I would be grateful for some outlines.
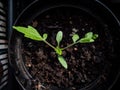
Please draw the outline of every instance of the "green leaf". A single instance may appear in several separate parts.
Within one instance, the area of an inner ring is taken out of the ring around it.
[[[79,39],[79,35],[78,34],[74,34],[72,38],[72,39],[74,43]]]
[[[94,34],[92,38],[94,39],[94,40],[98,38],[98,34]]]
[[[91,39],[93,36],[93,32],[89,32],[85,34],[85,38],[87,38]]]
[[[85,38],[81,38],[78,42],[83,43],[89,43],[94,42],[94,39]]]
[[[86,36],[82,38],[77,42],[84,43],[90,43],[94,42],[94,40],[98,38],[98,34],[93,34],[93,32],[89,32],[84,35]]]
[[[29,26],[26,28],[27,27],[17,26],[13,26],[13,29],[17,30],[19,32],[23,33],[25,37],[35,40],[42,41],[42,37],[41,36],[36,29],[31,26]]]
[[[58,59],[62,66],[66,69],[68,68],[67,62],[66,61],[62,56],[58,56]]]
[[[46,40],[48,36],[48,34],[44,33],[43,35],[43,39]]]
[[[63,36],[63,32],[62,31],[58,31],[57,35],[56,36],[56,40],[59,47],[61,41],[62,41]]]

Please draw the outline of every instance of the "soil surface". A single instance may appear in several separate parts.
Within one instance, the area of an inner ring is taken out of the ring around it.
[[[56,9],[48,10],[48,12],[45,12],[38,16],[32,21],[30,25],[34,26],[39,32],[42,36],[43,33],[47,33],[48,35],[47,41],[53,45],[56,46],[57,44],[55,39],[57,31],[63,31],[63,39],[61,43],[61,47],[64,47],[72,43],[72,35],[76,33],[77,35],[78,33],[81,39],[85,34],[86,33],[91,31],[94,33],[98,33],[99,37],[94,43],[80,44],[75,45],[63,51],[63,55],[68,65],[68,69],[63,68],[59,62],[57,58],[57,56],[54,50],[43,42],[34,41],[24,37],[22,47],[23,51],[23,55],[25,59],[25,65],[32,76],[39,79],[41,84],[45,87],[45,90],[51,90],[51,88],[61,88],[61,90],[65,89],[76,90],[77,90],[84,87],[88,85],[90,85],[90,83],[96,83],[95,80],[99,78],[101,76],[103,76],[105,80],[109,71],[111,65],[112,65],[110,61],[112,51],[112,39],[109,33],[109,30],[106,24],[103,25],[100,21],[96,19],[98,17],[95,17],[81,10],[81,11],[70,8],[71,9],[65,8],[58,8]]]

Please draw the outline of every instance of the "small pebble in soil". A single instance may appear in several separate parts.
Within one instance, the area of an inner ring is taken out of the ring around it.
[[[29,61],[28,62],[27,61],[25,65],[28,67],[31,67],[32,66],[30,61]],[[28,61],[29,59],[30,58],[26,57],[26,60],[28,58]]]
[[[95,45],[91,45],[91,47],[94,51],[96,47],[95,46]]]
[[[72,90],[76,90],[76,88],[74,87],[72,87]]]
[[[72,36],[76,33],[74,32],[72,32],[69,36],[73,37]]]
[[[85,31],[85,28],[82,28],[82,31]]]
[[[78,33],[78,29],[74,28],[71,30],[76,33],[77,31]]]
[[[85,23],[85,26],[88,26],[88,23]]]
[[[85,80],[83,79],[80,81],[83,83],[85,83]]]
[[[38,23],[37,21],[33,21],[32,24],[33,27],[37,27]]]
[[[33,65],[29,64],[26,66],[30,67]]]
[[[90,31],[93,30],[93,27],[90,27]]]
[[[79,49],[75,47],[74,50],[75,51],[77,51]]]
[[[73,24],[73,22],[71,21],[68,22],[71,24]]]

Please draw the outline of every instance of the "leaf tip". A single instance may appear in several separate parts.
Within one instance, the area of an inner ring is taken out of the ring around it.
[[[12,26],[13,29],[16,29],[16,26]]]

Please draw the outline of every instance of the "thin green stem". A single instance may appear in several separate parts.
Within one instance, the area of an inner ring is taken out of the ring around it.
[[[42,41],[45,43],[55,50],[56,48],[48,42],[45,40]]]
[[[61,49],[62,50],[64,50],[78,43],[79,42],[75,42],[75,43],[70,44],[67,46]]]

